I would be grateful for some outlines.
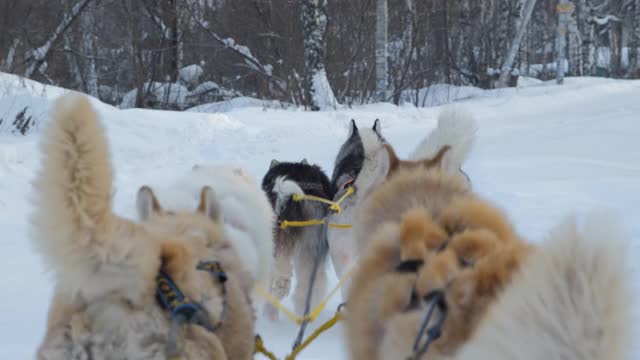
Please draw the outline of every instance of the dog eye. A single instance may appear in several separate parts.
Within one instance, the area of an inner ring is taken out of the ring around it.
[[[459,260],[460,266],[465,268],[469,267],[473,267],[475,263],[474,260],[462,257],[460,257]]]

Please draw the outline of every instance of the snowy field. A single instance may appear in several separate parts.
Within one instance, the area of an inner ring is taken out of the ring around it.
[[[569,78],[564,86],[529,81],[519,88],[490,91],[473,91],[471,96],[457,102],[475,114],[480,126],[476,146],[465,168],[474,183],[475,190],[507,210],[520,233],[532,241],[540,241],[550,227],[571,212],[583,213],[599,206],[619,212],[634,240],[628,255],[633,259],[640,259],[640,82],[589,78],[585,79]],[[141,184],[159,184],[171,181],[196,163],[233,163],[243,165],[259,179],[267,170],[271,159],[300,160],[304,157],[330,171],[339,146],[346,139],[348,119],[354,118],[360,126],[371,126],[375,118],[381,118],[384,134],[401,155],[407,155],[434,126],[439,108],[398,107],[387,104],[376,104],[350,109],[313,113],[296,110],[265,109],[261,107],[205,106],[200,109],[225,109],[224,113],[121,110],[105,105],[98,106],[108,130],[116,173],[115,207],[119,214],[134,217],[134,195]],[[30,246],[28,221],[30,181],[38,164],[38,132],[24,137],[7,133],[5,120],[0,129],[0,246],[3,258],[0,262],[0,309],[0,359],[31,359],[43,335],[52,284]],[[33,104],[37,116],[45,115],[50,102],[63,91],[31,83],[19,84],[14,77],[0,74],[0,119],[12,114],[25,104]],[[283,317],[279,324],[259,318],[258,329],[268,348],[282,358],[288,353],[297,329]],[[300,359],[345,359],[342,329],[338,326],[324,335],[301,354]],[[328,319],[341,299],[334,298],[317,323]],[[634,287],[640,284],[639,266],[634,266]],[[640,358],[640,346],[636,345],[634,359]],[[630,322],[639,323],[639,311]],[[338,281],[331,275],[332,285]]]

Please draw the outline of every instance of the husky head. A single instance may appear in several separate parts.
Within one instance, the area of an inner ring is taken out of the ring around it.
[[[304,158],[301,162],[280,162],[276,160],[272,160],[270,168],[263,178],[262,187],[268,198],[279,220],[304,220],[311,214],[304,214],[302,203],[296,203],[292,201],[293,194],[307,194],[329,199],[333,197],[333,193],[330,181],[324,171],[318,166],[309,164]]]
[[[381,127],[379,119],[376,119],[371,128],[359,129],[354,120],[351,120],[348,138],[341,147],[336,157],[334,164],[334,169],[332,177],[332,184],[337,192],[345,182],[351,180],[356,181],[366,163],[376,160],[374,154],[382,148],[386,141],[381,132]]]
[[[214,323],[220,323],[223,319],[225,304],[225,295],[224,284],[227,280],[227,275],[231,275],[230,280],[238,282],[242,288],[247,288],[252,285],[250,280],[244,278],[233,263],[238,256],[229,243],[222,228],[222,213],[220,205],[212,188],[206,186],[202,188],[199,204],[191,211],[175,211],[164,209],[151,187],[143,186],[138,191],[136,204],[139,218],[146,230],[167,240],[162,249],[162,268],[181,288],[182,292],[188,292],[191,297],[201,297],[204,293],[209,299],[202,304]],[[226,273],[224,277],[212,277],[209,273],[198,270],[198,263],[211,260],[222,262]]]

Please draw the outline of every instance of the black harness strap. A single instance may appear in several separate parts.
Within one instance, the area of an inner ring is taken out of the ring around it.
[[[447,314],[447,306],[444,297],[444,291],[435,291],[425,297],[424,301],[432,301],[426,313],[419,331],[414,342],[413,353],[409,358],[411,360],[416,360],[421,356],[427,352],[431,344],[441,336],[443,327]],[[434,325],[428,328],[428,325],[437,307],[440,311],[440,316]],[[424,335],[426,331],[426,339],[420,346],[420,342]]]

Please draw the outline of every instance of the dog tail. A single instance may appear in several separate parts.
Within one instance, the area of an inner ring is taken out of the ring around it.
[[[630,301],[631,293],[625,248],[628,242],[621,225],[617,224],[614,217],[603,213],[595,213],[588,216],[582,230],[573,218],[558,226],[552,233],[548,242],[525,262],[521,270],[493,307],[472,341],[466,346],[460,359],[519,359],[523,360],[544,359],[602,359],[623,360],[629,358],[631,311]]]
[[[87,97],[78,95],[68,95],[58,100],[54,107],[51,122],[44,131],[40,145],[41,167],[33,182],[34,212],[32,219],[34,230],[33,236],[36,248],[43,256],[46,265],[56,272],[64,268],[71,270],[69,260],[86,261],[94,256],[100,256],[100,247],[106,248],[108,244],[97,244],[104,236],[105,231],[112,221],[112,169],[109,156],[109,150],[103,128]]]
[[[470,113],[458,107],[447,107],[439,114],[437,127],[419,144],[409,158],[416,160],[431,158],[435,156],[445,144],[451,146],[443,161],[443,168],[450,172],[454,173],[459,170],[471,151],[477,130],[477,123]]]
[[[305,193],[303,190],[295,181],[287,179],[286,177],[278,177],[275,181],[274,187],[274,191],[277,197],[277,201],[276,212],[278,213],[283,210],[283,208],[291,197],[296,194],[304,195]]]

